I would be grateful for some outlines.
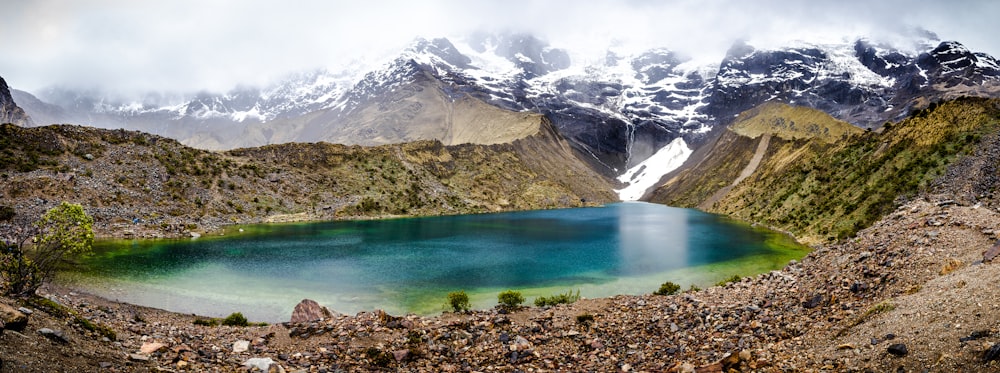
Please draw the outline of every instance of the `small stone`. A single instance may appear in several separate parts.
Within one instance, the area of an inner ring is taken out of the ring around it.
[[[854,344],[849,343],[845,343],[837,346],[837,349],[840,350],[850,349],[854,349],[856,348]]]
[[[20,307],[19,306],[18,311],[24,314],[29,316],[33,314],[33,312],[32,310],[25,307]]]
[[[502,332],[499,337],[500,342],[502,343],[506,343],[510,341],[510,338],[507,332]]]
[[[157,342],[144,342],[140,349],[140,353],[145,354],[151,354],[158,351],[164,350],[168,347],[165,344]]]
[[[102,369],[108,369],[112,367],[113,365],[112,363],[104,361],[100,362],[99,363],[99,367]]]
[[[246,340],[239,340],[235,342],[234,341],[232,348],[233,352],[235,353],[239,353],[248,351],[249,349],[250,342]]]
[[[685,362],[685,363],[680,364],[680,365],[677,370],[680,373],[694,373],[696,372],[695,367],[693,364]]]
[[[68,343],[69,341],[65,336],[62,331],[55,330],[48,328],[42,328],[38,330],[39,335],[40,334],[51,340],[62,343]]]
[[[405,360],[409,355],[409,351],[404,349],[402,350],[397,350],[392,352],[393,356],[397,362],[401,362]]]
[[[590,347],[595,350],[599,350],[604,348],[605,346],[599,339],[595,339],[590,343]]]
[[[905,356],[908,354],[908,350],[905,344],[901,343],[897,343],[889,346],[887,352],[893,355],[898,356]]]
[[[749,361],[752,357],[751,353],[748,349],[744,349],[739,352],[739,357],[741,361]]]
[[[179,360],[178,362],[177,360],[176,367],[179,369],[183,369],[187,367],[190,363],[187,363],[189,362],[183,360]]]
[[[275,363],[271,358],[251,358],[247,360],[241,364],[248,369],[253,370],[258,370],[264,372],[268,372],[271,366],[271,365]]]
[[[825,297],[821,294],[817,294],[807,301],[803,303],[803,306],[808,309],[810,309],[815,308],[819,306],[825,301]]]
[[[142,362],[148,362],[150,359],[148,355],[146,355],[134,353],[129,355],[129,359],[133,361]]]

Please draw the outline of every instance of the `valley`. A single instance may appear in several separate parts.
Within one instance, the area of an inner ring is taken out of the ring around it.
[[[609,53],[601,63],[575,64],[568,52],[527,34],[477,35],[466,40],[420,39],[374,70],[305,73],[266,88],[240,88],[227,93],[116,102],[93,92],[54,90],[38,96],[0,86],[0,237],[20,240],[36,218],[62,201],[81,204],[93,218],[97,236],[129,239],[192,238],[226,233],[227,227],[246,224],[376,219],[603,206],[621,200],[642,200],[670,206],[697,208],[782,232],[814,249],[802,259],[773,264],[774,270],[672,295],[618,295],[553,306],[481,309],[430,316],[392,315],[380,309],[330,315],[321,320],[242,327],[205,325],[205,318],[124,303],[53,284],[40,290],[44,298],[0,298],[0,304],[30,312],[30,328],[18,331],[0,324],[0,370],[234,371],[259,358],[267,371],[401,370],[406,371],[659,371],[678,372],[781,371],[1000,371],[1000,294],[993,284],[1000,274],[989,253],[1000,229],[998,160],[1000,151],[1000,63],[990,56],[924,32],[904,47],[859,38],[837,43],[795,43],[782,47],[757,47],[739,40],[719,63],[707,66],[660,48],[631,55]]]

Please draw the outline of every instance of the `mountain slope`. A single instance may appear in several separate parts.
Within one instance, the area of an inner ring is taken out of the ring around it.
[[[266,88],[240,87],[223,94],[168,95],[150,94],[138,100],[117,100],[98,93],[55,89],[40,93],[41,101],[27,93],[14,92],[34,117],[106,128],[129,128],[174,138],[188,145],[208,149],[228,149],[289,142],[324,141],[349,144],[375,145],[420,140],[439,140],[446,144],[507,142],[530,131],[531,124],[521,121],[521,113],[541,114],[548,118],[579,155],[604,176],[623,179],[630,199],[644,195],[643,187],[654,184],[711,139],[712,130],[726,127],[738,114],[770,101],[814,108],[861,128],[876,128],[898,120],[937,101],[965,96],[994,97],[1000,94],[1000,62],[991,56],[970,51],[958,42],[938,40],[932,33],[916,33],[907,41],[892,45],[861,38],[834,43],[795,42],[781,47],[760,48],[741,41],[733,45],[720,63],[697,61],[660,47],[630,54],[610,49],[603,59],[572,61],[569,52],[525,34],[480,34],[462,39],[418,39],[392,59],[375,66],[356,65],[344,71],[323,70],[295,75]],[[676,161],[642,163],[655,155]]]
[[[888,126],[881,132],[853,133],[832,142],[822,138],[784,139],[780,128],[776,128],[760,164],[752,175],[732,186],[750,160],[763,136],[755,139],[737,134],[744,123],[750,123],[761,115],[749,116],[719,139],[702,162],[681,173],[655,191],[652,201],[679,206],[699,206],[722,188],[733,187],[710,206],[703,206],[709,211],[730,215],[746,221],[761,223],[790,232],[802,241],[812,244],[847,237],[892,210],[898,202],[928,188],[957,160],[962,159],[997,135],[1000,124],[1000,101],[969,98],[936,104],[897,124]]]
[[[209,231],[226,224],[292,220],[473,213],[495,211],[571,207],[612,202],[615,198],[605,180],[579,161],[542,118],[535,134],[510,144],[445,146],[435,140],[372,147],[296,143],[239,149],[223,153],[188,148],[173,140],[137,132],[70,126],[24,128],[10,125],[0,126],[0,167],[4,174],[0,189],[4,204],[15,209],[16,215],[13,222],[0,223],[4,231],[32,221],[47,208],[62,200],[83,204],[96,221],[95,230],[102,235],[176,236],[188,231]]]

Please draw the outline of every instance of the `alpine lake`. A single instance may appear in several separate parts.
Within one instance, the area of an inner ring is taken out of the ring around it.
[[[577,291],[586,299],[621,294],[649,294],[667,280],[683,286],[706,287],[733,275],[748,276],[784,267],[790,260],[802,258],[810,250],[785,235],[695,210],[646,203],[628,202],[601,207],[399,219],[232,226],[223,234],[190,239],[160,240],[102,240],[95,242],[93,253],[59,274],[57,280],[62,284],[114,300],[179,312],[219,317],[240,311],[252,321],[286,322],[296,304],[306,297],[339,312],[350,314],[382,308],[391,314],[436,314],[446,309],[447,293],[464,289],[477,310],[496,305],[498,293],[510,289],[521,291],[530,306],[535,297]]]

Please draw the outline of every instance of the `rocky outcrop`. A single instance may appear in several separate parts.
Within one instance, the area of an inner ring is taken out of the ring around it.
[[[32,124],[31,120],[21,107],[19,107],[14,101],[7,83],[0,76],[0,123],[11,123],[22,126],[28,126]]]
[[[15,308],[4,303],[0,303],[0,331],[5,330],[23,331],[27,325],[28,321],[28,316],[23,312]]]
[[[329,318],[333,317],[333,313],[325,307],[310,299],[304,299],[295,306],[289,322],[296,323],[310,322]]]

